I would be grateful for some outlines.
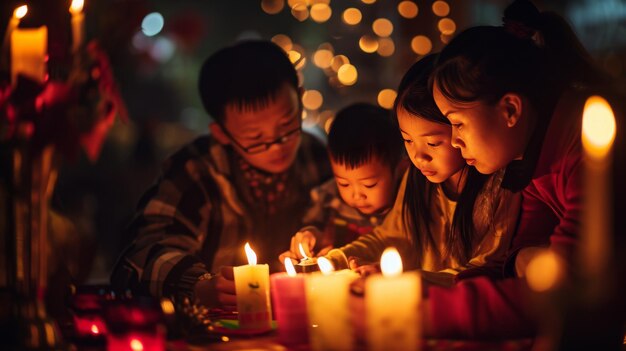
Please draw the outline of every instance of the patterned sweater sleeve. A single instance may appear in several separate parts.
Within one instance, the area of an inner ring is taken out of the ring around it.
[[[212,192],[207,180],[201,177],[200,162],[178,154],[166,162],[163,174],[157,183],[144,196],[140,204],[140,209],[129,228],[129,234],[135,237],[130,246],[126,248],[116,265],[111,278],[112,287],[119,289],[130,289],[137,294],[159,297],[166,296],[191,295],[195,283],[200,275],[207,272],[207,268],[200,257],[203,243],[207,235],[209,215],[212,204]]]

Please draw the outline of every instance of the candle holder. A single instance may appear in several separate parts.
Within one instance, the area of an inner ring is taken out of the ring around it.
[[[70,299],[70,307],[72,315],[72,330],[71,337],[77,344],[84,345],[104,345],[106,341],[107,330],[104,318],[104,307],[107,302],[115,299],[115,296],[108,287],[99,285],[93,285],[91,286],[78,286],[73,289],[74,292]]]
[[[303,258],[299,263],[295,265],[295,268],[298,273],[309,273],[319,271],[319,267],[317,264],[317,258]]]
[[[164,316],[160,305],[154,300],[150,298],[135,298],[128,300],[120,300],[112,301],[106,305],[104,314],[107,330],[107,350],[114,351],[133,351],[137,350],[152,351],[160,351],[165,350],[166,329],[164,323]]]

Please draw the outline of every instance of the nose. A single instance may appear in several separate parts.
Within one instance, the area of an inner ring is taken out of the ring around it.
[[[366,197],[364,193],[364,192],[361,191],[360,187],[355,187],[357,186],[353,187],[352,195],[352,199],[356,201],[357,200],[365,199]]]
[[[430,155],[426,152],[424,150],[416,149],[414,153],[413,154],[414,164],[419,165],[424,164],[429,162],[432,161],[432,156]]]
[[[465,147],[465,144],[463,140],[459,137],[458,132],[454,129],[456,128],[452,128],[451,144],[454,148],[458,148],[460,149]]]

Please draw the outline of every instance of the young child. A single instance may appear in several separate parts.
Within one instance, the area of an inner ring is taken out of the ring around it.
[[[581,197],[581,120],[583,103],[592,92],[586,89],[604,81],[605,75],[596,70],[589,56],[564,20],[555,14],[541,13],[528,1],[516,0],[505,12],[503,27],[473,27],[457,35],[442,52],[434,76],[433,93],[437,106],[453,125],[452,144],[460,149],[467,163],[486,175],[507,168],[502,186],[523,193],[523,206],[514,242],[508,256],[507,274],[521,276],[539,247],[549,247],[560,255],[572,266],[580,229]],[[434,288],[429,291],[428,312],[429,328],[435,335],[460,337],[469,336],[519,336],[532,335],[534,327],[526,312],[531,308],[522,294],[525,284],[522,279],[495,282],[484,280],[472,280],[445,291]]]
[[[323,256],[331,247],[340,247],[371,231],[376,225],[381,223],[393,204],[400,178],[406,168],[404,151],[398,131],[388,111],[380,107],[364,103],[358,103],[346,107],[338,112],[331,126],[328,136],[328,152],[334,178],[311,192],[312,204],[302,222],[308,225],[302,229],[293,237],[291,249],[280,256],[281,262],[285,257],[300,258],[298,244],[302,241],[306,256],[312,257],[313,253]]]
[[[260,262],[272,262],[272,272],[282,268],[274,259],[284,248],[284,244],[301,226],[305,208],[309,202],[309,191],[330,177],[330,168],[323,143],[301,129],[301,93],[295,69],[283,50],[269,41],[244,41],[217,51],[206,60],[200,73],[199,90],[203,104],[214,121],[208,126],[212,134],[200,137],[169,158],[164,165],[162,174],[155,185],[143,196],[137,214],[129,229],[134,241],[123,253],[112,275],[111,284],[121,290],[132,289],[135,294],[149,294],[156,297],[194,296],[200,298],[205,305],[224,304],[235,305],[232,269],[224,268],[247,263],[243,248],[248,240],[256,250]],[[216,280],[207,272],[223,272]]]

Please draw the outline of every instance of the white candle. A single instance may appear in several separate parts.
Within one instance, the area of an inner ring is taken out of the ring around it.
[[[3,40],[2,47],[2,56],[6,52],[11,36],[12,31],[16,29],[19,24],[21,19],[27,14],[28,10],[27,5],[23,5],[18,7],[14,10],[13,15],[10,20],[7,26]]]
[[[349,310],[349,285],[359,275],[348,270],[333,272],[332,264],[325,257],[320,257],[317,261],[320,271],[308,274],[305,281],[307,306],[310,326],[309,337],[312,350],[352,350],[354,339]]]
[[[590,278],[599,277],[608,267],[610,257],[612,212],[611,175],[613,141],[615,140],[616,126],[614,114],[608,102],[600,96],[591,96],[585,103],[582,121],[582,141],[584,153],[583,157],[584,167],[584,203],[582,221],[581,239],[582,269],[586,276]]]
[[[21,29],[17,28],[11,32],[11,82],[16,85],[18,73],[38,82],[42,83],[47,80],[47,42],[48,34],[46,25],[35,29]]]
[[[69,10],[71,14],[72,40],[72,52],[78,51],[82,45],[84,40],[84,14],[83,12],[84,0],[72,0],[72,2]]]
[[[269,266],[266,264],[257,264],[257,259],[256,255],[248,243],[245,243],[245,249],[249,264],[241,266],[234,267],[234,276],[236,288],[237,303],[239,326],[243,329],[271,329],[271,322],[272,318],[271,313],[269,287]]]
[[[388,248],[382,253],[381,264],[382,275],[370,275],[365,282],[365,297],[367,336],[368,345],[370,350],[418,350],[420,346],[421,325],[420,320],[421,283],[419,274],[415,272],[402,273],[402,262],[398,251],[394,248]]]

